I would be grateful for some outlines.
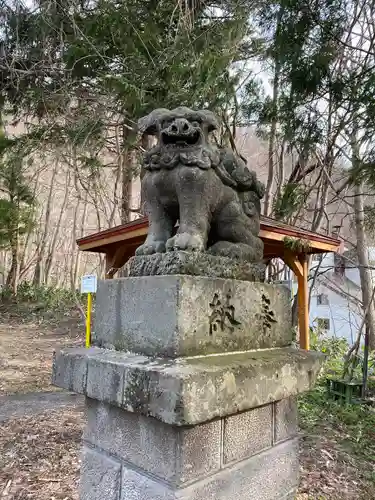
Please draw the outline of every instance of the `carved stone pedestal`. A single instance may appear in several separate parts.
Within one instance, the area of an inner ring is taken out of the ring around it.
[[[101,282],[97,297],[94,347],[63,350],[55,356],[53,377],[55,385],[86,395],[87,423],[84,433],[80,494],[80,500],[261,500],[294,498],[298,483],[297,416],[295,395],[311,388],[320,367],[320,355],[291,348],[290,306],[287,290],[281,287],[235,280],[172,275],[128,278]]]

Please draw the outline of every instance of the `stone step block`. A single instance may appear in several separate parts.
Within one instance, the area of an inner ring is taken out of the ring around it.
[[[55,356],[53,382],[57,385],[69,390],[74,386],[78,392],[97,400],[104,401],[132,412],[154,417],[168,424],[181,426],[199,424],[216,418],[230,415],[289,397],[312,388],[324,358],[323,354],[288,348],[222,355],[173,359],[151,358],[144,356],[128,354],[98,348],[90,349],[82,348],[62,351]],[[71,376],[72,367],[76,367],[75,375]],[[73,382],[76,375],[79,382]]]

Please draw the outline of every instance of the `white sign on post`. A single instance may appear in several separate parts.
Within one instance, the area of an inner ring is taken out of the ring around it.
[[[81,278],[81,293],[96,293],[97,289],[97,276],[95,275],[86,275]]]

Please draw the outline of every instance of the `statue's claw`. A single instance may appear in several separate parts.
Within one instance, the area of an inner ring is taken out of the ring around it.
[[[167,251],[175,251],[179,250],[194,251],[201,252],[205,250],[205,247],[203,239],[200,235],[187,233],[178,233],[167,241],[166,246]]]
[[[138,255],[150,255],[156,253],[163,253],[166,251],[166,247],[165,242],[161,241],[149,241],[151,242],[146,242],[142,245],[136,249],[135,254]]]

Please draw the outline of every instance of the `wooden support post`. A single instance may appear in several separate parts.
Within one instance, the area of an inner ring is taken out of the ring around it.
[[[121,269],[132,255],[134,255],[136,249],[138,245],[134,246],[134,245],[130,246],[122,245],[113,248],[107,251],[106,256],[106,279],[112,279],[119,269]]]
[[[309,322],[308,295],[308,261],[306,256],[299,258],[302,265],[302,273],[298,275],[298,299],[299,321],[300,348],[308,350],[309,348],[310,341]]]
[[[303,349],[308,350],[310,341],[309,336],[309,320],[308,297],[308,260],[306,255],[298,255],[286,249],[284,250],[284,261],[290,268],[298,278],[298,291],[297,295],[298,303],[298,313],[299,327],[300,347]]]
[[[110,252],[108,250],[105,256],[105,279],[112,279],[114,275],[117,271],[118,270],[113,267],[114,259],[114,252]]]

